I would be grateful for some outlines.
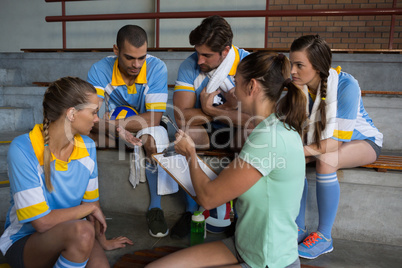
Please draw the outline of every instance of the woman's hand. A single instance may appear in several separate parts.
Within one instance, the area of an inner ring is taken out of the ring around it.
[[[127,243],[129,245],[133,245],[133,241],[128,238],[123,236],[118,236],[120,237],[116,237],[109,240],[105,239],[100,239],[99,241],[101,245],[104,250],[112,250],[126,247]]]
[[[106,231],[107,227],[107,223],[106,222],[105,217],[101,209],[97,206],[95,206],[95,208],[93,212],[89,215],[88,214],[87,219],[91,222],[95,224],[95,221],[98,221],[100,225],[99,232],[98,236],[99,235],[104,235]]]
[[[195,150],[195,145],[193,141],[190,136],[187,135],[184,131],[180,130],[175,134],[176,139],[174,143],[175,143],[175,150],[176,152],[185,156],[190,156]]]
[[[120,139],[121,138],[128,143],[133,145],[142,146],[142,140],[138,138],[134,137],[134,135],[120,126],[118,126],[117,129],[116,129],[119,134]]]

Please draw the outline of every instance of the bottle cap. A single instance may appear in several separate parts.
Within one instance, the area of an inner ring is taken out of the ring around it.
[[[199,211],[195,211],[193,215],[192,216],[192,221],[195,221],[200,222],[205,220],[205,218],[203,214]]]

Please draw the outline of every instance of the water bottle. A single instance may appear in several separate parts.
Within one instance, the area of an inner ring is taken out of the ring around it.
[[[190,244],[191,246],[203,243],[204,242],[205,232],[205,219],[203,214],[199,211],[195,211],[193,216],[192,214],[191,231],[190,239],[191,237]]]

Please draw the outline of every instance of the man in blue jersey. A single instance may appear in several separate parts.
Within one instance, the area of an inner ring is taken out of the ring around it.
[[[162,116],[166,109],[166,103],[168,98],[167,83],[167,69],[165,63],[156,57],[147,54],[147,34],[141,27],[134,25],[126,25],[118,31],[116,43],[113,47],[115,56],[106,57],[93,65],[88,74],[88,81],[96,88],[99,99],[101,103],[105,102],[106,114],[99,124],[95,126],[97,133],[92,133],[92,137],[99,143],[104,135],[109,136],[109,132],[113,134],[118,127],[122,127],[128,131],[145,133],[140,137],[146,154],[146,176],[150,190],[151,202],[146,215],[150,234],[155,237],[162,237],[168,234],[168,229],[161,206],[161,197],[157,192],[158,170],[156,165],[152,160],[151,155],[157,152],[157,145],[161,143],[155,137],[161,135],[167,137],[166,129],[160,126]],[[128,106],[134,108],[138,114],[124,119],[109,120],[108,114],[112,114],[114,110],[121,106]]]
[[[198,149],[209,149],[240,148],[244,137],[234,140],[243,135],[236,135],[236,131],[245,126],[250,129],[254,127],[248,122],[249,116],[243,113],[234,95],[234,78],[238,63],[249,53],[232,45],[233,33],[229,24],[224,18],[216,15],[207,18],[189,34],[189,42],[197,50],[185,60],[180,66],[175,86],[173,99],[175,119],[179,127],[184,130],[194,141]],[[184,237],[189,229],[192,213],[196,208],[196,203],[187,195],[187,205],[185,213],[172,229],[171,237]]]

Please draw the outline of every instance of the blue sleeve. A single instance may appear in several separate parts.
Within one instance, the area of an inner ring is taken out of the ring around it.
[[[334,131],[333,139],[345,142],[349,142],[351,139],[355,128],[360,99],[361,99],[361,93],[360,88],[356,79],[355,79],[349,74],[341,72],[339,76],[338,88],[337,97],[337,117],[336,119],[337,123],[336,127]]]
[[[88,73],[87,77],[87,81],[93,85],[97,91],[98,98],[99,97],[103,99],[104,99],[104,94],[105,88],[110,81],[112,77],[112,74],[113,66],[111,70],[109,65],[108,67],[107,59],[106,58],[92,65]]]
[[[149,89],[146,95],[145,100],[145,104],[147,112],[149,111],[158,112],[166,112],[166,104],[168,99],[167,78],[168,77],[167,72],[167,68],[164,62],[154,57],[147,65],[148,66],[152,65],[151,69],[147,71],[147,81]]]
[[[174,92],[183,91],[191,92],[195,93],[194,83],[196,72],[197,67],[198,69],[197,61],[197,57],[196,53],[195,53],[190,56],[184,61],[181,64],[178,71],[178,76],[175,85]]]
[[[44,216],[51,212],[45,195],[40,170],[38,170],[39,164],[33,152],[27,151],[27,145],[30,145],[29,139],[25,136],[21,136],[11,143],[7,157],[9,181],[10,181],[11,194],[15,204],[17,217],[21,223],[29,222]]]

